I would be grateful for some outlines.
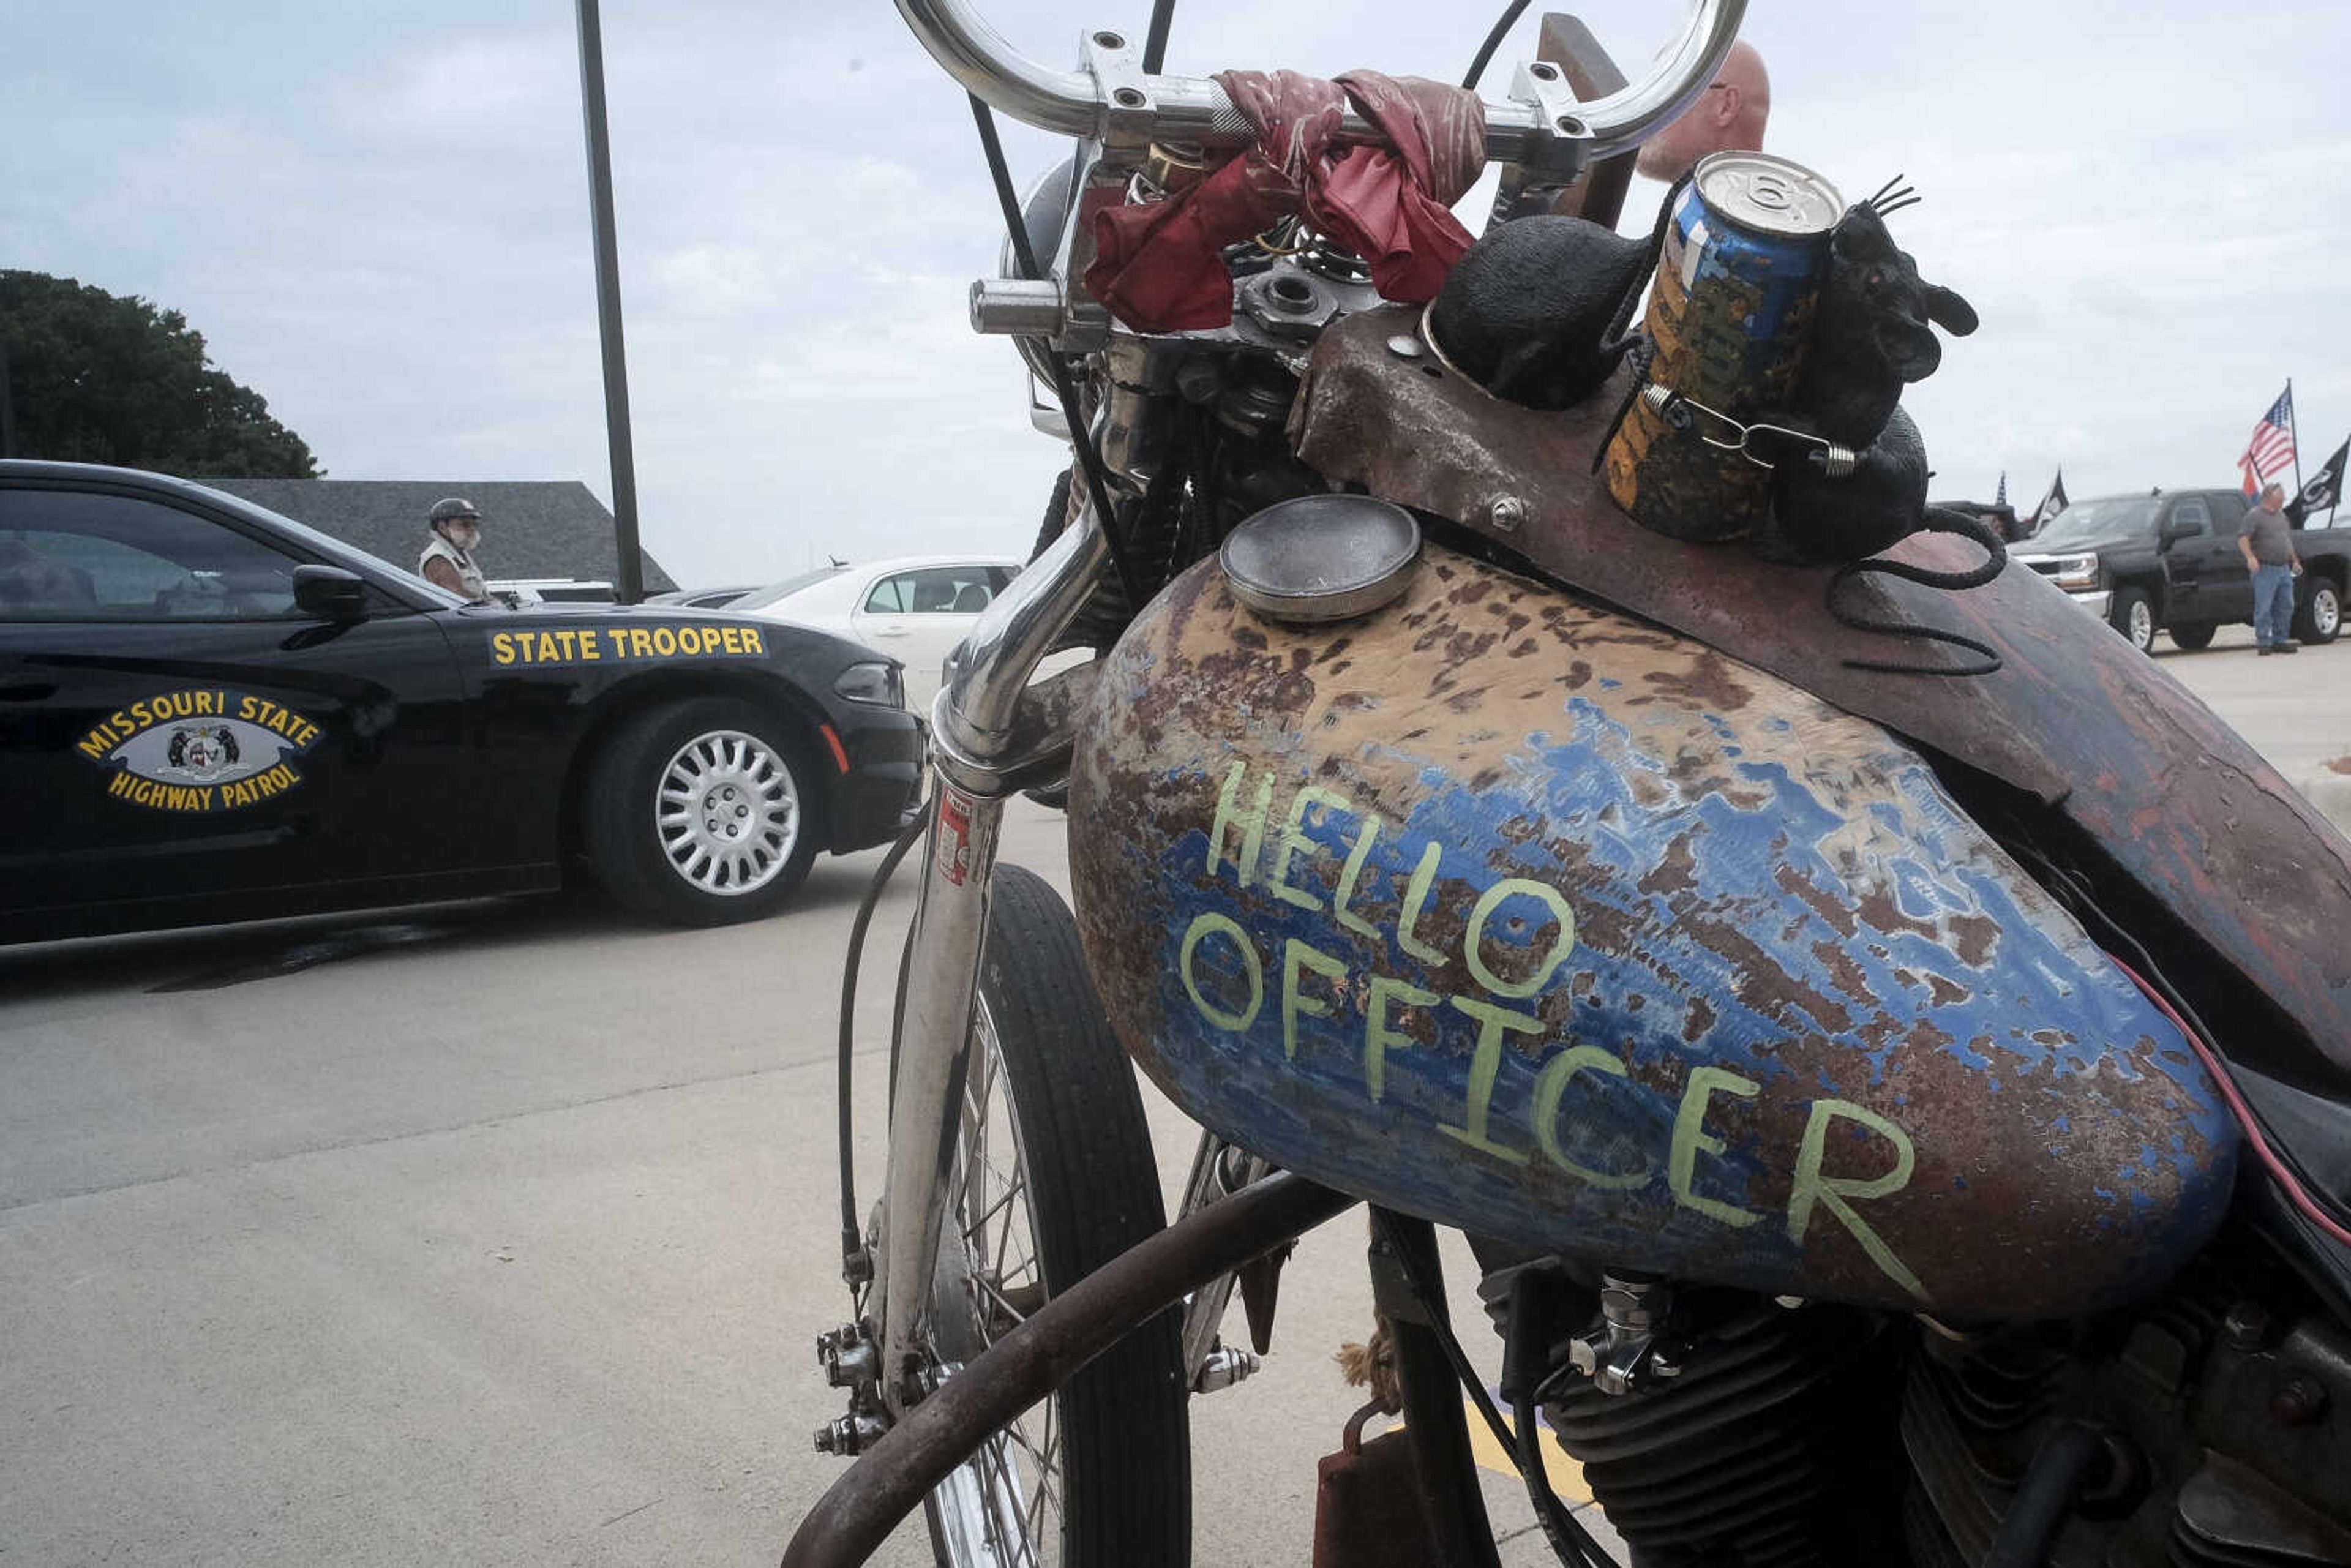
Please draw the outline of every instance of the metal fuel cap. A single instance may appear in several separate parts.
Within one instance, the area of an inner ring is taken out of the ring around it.
[[[1314,624],[1352,619],[1385,606],[1404,592],[1420,557],[1422,536],[1416,521],[1401,507],[1372,497],[1348,495],[1313,495],[1280,502],[1253,515],[1228,534],[1219,551],[1219,564],[1237,599],[1260,615],[1280,622]]]

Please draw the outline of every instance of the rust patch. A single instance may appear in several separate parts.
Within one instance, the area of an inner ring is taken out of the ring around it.
[[[1660,862],[1636,884],[1641,893],[1653,895],[1669,894],[1685,891],[1697,886],[1696,858],[1692,844],[1693,833],[1684,832],[1671,840]]]
[[[1736,666],[1709,649],[1683,670],[1653,672],[1645,677],[1660,694],[1689,703],[1704,711],[1728,714],[1744,708],[1752,699],[1751,688],[1739,677]]]
[[[1413,328],[1408,309],[1362,311],[1320,337],[1290,426],[1299,455],[1327,479],[1483,529],[1492,497],[1503,488],[1523,500],[1525,522],[1505,543],[1574,590],[1686,634],[2037,798],[2111,850],[2130,877],[2295,1019],[2300,1034],[2278,1048],[2332,1064],[2331,1081],[2351,1085],[2351,951],[2338,938],[2351,920],[2351,847],[2282,778],[2160,667],[2112,638],[2045,580],[2014,562],[1991,584],[1959,594],[1886,579],[1847,584],[1844,602],[1868,619],[1957,630],[1998,650],[2006,667],[1984,679],[1941,681],[1853,666],[1852,660],[1937,663],[1959,654],[1837,624],[1823,610],[1828,569],[1775,566],[1740,547],[1673,540],[1636,526],[1611,502],[1592,462],[1632,381],[1629,370],[1580,406],[1553,413],[1489,398],[1456,376],[1426,377],[1386,350],[1387,339]],[[1902,563],[1946,570],[1974,566],[1978,550],[1959,539],[1921,534],[1887,552]],[[1564,603],[1533,612],[1551,634],[1576,615]]]
[[[1858,929],[1854,912],[1816,886],[1795,868],[1783,862],[1775,869],[1775,881],[1781,888],[1802,901],[1843,937],[1851,938]],[[1873,949],[1874,955],[1882,958],[1885,955],[1882,950]]]
[[[1829,973],[1840,991],[1865,1007],[1882,1008],[1886,999],[1874,997],[1865,973],[1846,950],[1836,943],[1823,941],[1814,944],[1810,951]]]
[[[1979,968],[1990,961],[1997,946],[2000,932],[1998,923],[1984,915],[1960,915],[1950,920],[1954,948],[1961,962],[1971,968]]]

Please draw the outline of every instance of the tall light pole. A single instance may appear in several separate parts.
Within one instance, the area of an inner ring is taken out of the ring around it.
[[[623,338],[598,0],[576,0],[595,260],[599,319],[618,565],[617,599],[626,604],[642,601],[643,591]]]
[[[0,460],[17,456],[12,389],[5,338],[0,338]]]

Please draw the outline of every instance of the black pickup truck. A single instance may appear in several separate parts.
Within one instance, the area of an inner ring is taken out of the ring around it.
[[[2222,623],[2250,623],[2252,614],[2252,578],[2236,538],[2248,502],[2238,491],[2194,489],[2091,498],[2074,502],[2011,552],[2017,560],[2049,578],[2144,651],[2150,650],[2158,630],[2166,631],[2182,649],[2203,649]],[[2304,643],[2331,643],[2340,631],[2343,601],[2351,577],[2351,529],[2298,529],[2294,545],[2305,570],[2298,583],[2294,633]]]

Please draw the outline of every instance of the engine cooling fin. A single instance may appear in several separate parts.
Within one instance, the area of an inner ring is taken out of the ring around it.
[[[1611,1396],[1580,1382],[1545,1407],[1562,1447],[1582,1464],[1594,1496],[1644,1568],[1834,1568],[1897,1560],[1900,1455],[1868,1435],[1885,1430],[1893,1412],[1893,1359],[1882,1319],[1844,1308],[1765,1308],[1738,1319],[1708,1339],[1673,1382],[1627,1396]]]

